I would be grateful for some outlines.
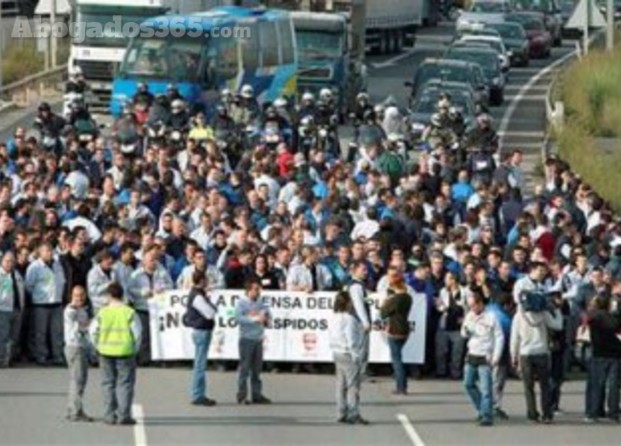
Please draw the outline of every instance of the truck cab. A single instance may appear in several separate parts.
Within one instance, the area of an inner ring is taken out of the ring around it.
[[[358,92],[366,87],[366,73],[362,62],[351,53],[348,22],[345,14],[335,13],[323,13],[301,12],[291,12],[296,34],[296,42],[298,58],[298,93],[312,92],[316,97],[321,89],[329,88],[338,100],[339,112],[343,117],[346,111],[352,106]]]

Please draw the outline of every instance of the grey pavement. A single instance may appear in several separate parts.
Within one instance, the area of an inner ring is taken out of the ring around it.
[[[188,402],[189,368],[152,368],[139,370],[136,398],[144,413],[144,421],[137,427],[108,426],[101,423],[71,423],[64,420],[66,397],[66,369],[4,369],[0,383],[0,444],[135,445],[171,445],[175,444],[230,445],[451,445],[473,444],[498,446],[523,444],[542,445],[582,444],[599,445],[618,444],[619,426],[607,423],[588,425],[582,423],[584,382],[580,380],[566,383],[562,403],[566,414],[558,417],[553,426],[533,425],[526,422],[524,398],[520,381],[510,381],[504,406],[511,418],[490,428],[481,428],[474,422],[475,414],[467,399],[460,382],[431,380],[411,381],[410,387],[412,394],[406,397],[391,396],[392,384],[389,378],[378,378],[376,382],[363,384],[361,413],[373,423],[368,426],[345,426],[335,422],[333,395],[335,377],[327,375],[263,374],[265,394],[275,401],[271,406],[240,406],[235,401],[236,374],[232,372],[208,372],[209,396],[217,400],[218,406],[210,408],[190,406]],[[102,415],[102,401],[98,369],[91,369],[86,406],[88,413],[98,418]],[[418,440],[413,442],[397,417],[405,414],[418,436]]]

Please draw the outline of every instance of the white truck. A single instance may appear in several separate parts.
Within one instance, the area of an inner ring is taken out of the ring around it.
[[[230,3],[224,0],[77,0],[74,7],[73,15],[76,26],[85,32],[76,32],[73,37],[68,68],[70,73],[75,66],[80,67],[90,91],[86,98],[91,111],[97,113],[107,113],[111,98],[113,77],[118,66],[123,59],[128,39],[123,32],[123,28],[130,30],[128,23],[140,24],[144,19],[164,14],[168,12],[183,14],[206,11],[214,7]]]
[[[405,44],[413,44],[415,40],[415,33],[417,29],[423,23],[423,0],[366,0],[366,11],[365,38],[367,48],[379,54],[386,54],[399,53]]]

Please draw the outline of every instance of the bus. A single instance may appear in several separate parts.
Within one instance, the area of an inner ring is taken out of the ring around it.
[[[270,102],[281,96],[291,101],[297,93],[297,61],[295,35],[291,18],[286,11],[262,8],[246,8],[230,6],[215,8],[206,12],[188,15],[167,15],[145,20],[140,26],[140,32],[131,39],[121,66],[114,79],[111,111],[116,117],[122,112],[124,105],[132,100],[139,83],[143,82],[147,84],[151,93],[155,95],[165,93],[168,84],[175,84],[192,109],[210,109],[217,101],[223,88],[237,93],[244,84],[251,85],[259,102]]]

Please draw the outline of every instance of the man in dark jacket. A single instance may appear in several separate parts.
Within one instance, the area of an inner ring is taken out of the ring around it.
[[[92,266],[92,262],[87,256],[85,252],[85,245],[83,240],[79,237],[73,237],[69,251],[61,256],[60,259],[66,278],[66,283],[63,301],[66,305],[69,301],[71,291],[76,286],[81,286],[87,290],[87,276]]]
[[[620,388],[619,371],[621,356],[621,342],[616,334],[621,327],[618,316],[612,314],[609,310],[610,299],[598,296],[593,299],[588,315],[588,322],[590,330],[592,352],[592,356],[590,364],[586,400],[586,422],[595,422],[600,414],[600,410],[607,391],[607,403],[608,409],[606,414],[608,418],[615,422],[619,422],[619,392]]]

